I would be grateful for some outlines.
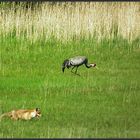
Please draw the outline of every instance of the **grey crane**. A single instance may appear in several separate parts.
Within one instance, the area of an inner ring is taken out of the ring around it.
[[[85,56],[77,56],[72,58],[66,59],[65,59],[62,65],[62,69],[63,73],[65,69],[66,68],[70,69],[68,68],[72,67],[71,71],[72,73],[72,71],[76,66],[75,75],[77,72],[78,67],[84,64],[85,64],[86,68],[96,67],[95,66],[97,65],[95,63],[89,64],[88,63],[88,58]]]

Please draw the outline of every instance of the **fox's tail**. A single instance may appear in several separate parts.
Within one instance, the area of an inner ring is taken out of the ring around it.
[[[10,112],[7,113],[5,113],[0,116],[0,121],[3,117],[7,117],[5,116],[9,117],[13,114]]]
[[[0,121],[5,115],[6,117],[6,113],[2,114],[0,117]]]

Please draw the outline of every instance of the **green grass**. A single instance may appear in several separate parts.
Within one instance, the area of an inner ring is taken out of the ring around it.
[[[140,114],[139,107],[140,109],[140,84],[139,86],[140,80],[140,42],[138,39],[132,42],[128,42],[128,41],[118,37],[114,39],[110,40],[105,39],[99,42],[97,42],[95,38],[69,41],[67,43],[63,43],[53,38],[46,41],[42,40],[32,43],[23,38],[19,39],[15,37],[5,36],[7,37],[1,37],[0,44],[0,100],[1,113],[9,111],[13,109],[26,108],[33,108],[40,107],[43,116],[38,120],[34,119],[29,121],[13,121],[7,118],[3,119],[0,123],[0,137],[3,138],[70,138],[76,137],[77,138],[98,138],[100,137],[109,138],[113,137],[118,138],[136,138],[140,137],[140,122],[139,118]],[[89,62],[95,62],[100,69],[88,69],[84,66],[79,67],[78,72],[80,76],[75,75],[67,69],[62,74],[61,66],[64,59],[71,57],[77,55],[84,55],[89,58]]]

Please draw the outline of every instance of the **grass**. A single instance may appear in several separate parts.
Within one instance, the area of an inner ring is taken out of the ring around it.
[[[34,119],[29,121],[12,121],[5,117],[0,123],[0,137],[3,138],[140,138],[140,123],[139,119],[140,113],[139,109],[140,107],[140,84],[140,65],[139,61],[140,59],[139,18],[139,3],[133,2],[109,2],[87,2],[83,3],[77,2],[73,3],[69,2],[59,3],[60,2],[52,3],[46,2],[38,3],[32,7],[31,3],[27,4],[23,2],[16,3],[12,2],[1,2],[0,5],[0,98],[0,114],[16,109],[25,108],[34,108],[39,107],[42,112],[42,117],[38,120]],[[78,55],[84,55],[88,57],[90,63],[96,63],[99,69],[93,68],[88,69],[84,66],[79,67],[78,72],[80,76],[75,75],[67,69],[62,73],[61,65],[65,59]]]
[[[33,43],[28,40],[15,38],[17,36],[4,36],[0,42],[1,49],[0,70],[0,99],[1,113],[9,111],[13,109],[26,108],[31,108],[40,107],[42,112],[42,117],[38,120],[34,119],[30,121],[12,121],[8,118],[3,119],[0,123],[0,138],[75,138],[109,138],[113,137],[118,138],[136,138],[140,137],[140,123],[139,119],[140,113],[139,109],[140,105],[139,101],[140,97],[139,93],[140,89],[139,85],[140,81],[139,71],[140,67],[139,61],[140,57],[140,43],[138,39],[130,43],[125,39],[119,37],[112,39],[104,39],[99,42],[95,38],[86,39],[82,38],[78,40],[69,41],[64,43],[52,37],[44,42],[43,40],[39,40]],[[88,69],[84,66],[79,67],[78,72],[80,76],[75,75],[70,72],[70,70],[66,69],[64,74],[62,73],[61,66],[64,59],[77,55],[85,55],[89,58],[89,62],[95,62],[100,69]]]

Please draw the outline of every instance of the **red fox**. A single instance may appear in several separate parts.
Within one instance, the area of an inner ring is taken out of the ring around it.
[[[13,110],[10,112],[5,113],[0,116],[0,121],[3,117],[7,117],[5,116],[9,117],[14,120],[22,119],[25,120],[29,120],[36,117],[37,118],[41,117],[41,112],[39,108],[35,108],[37,109],[25,109]]]

